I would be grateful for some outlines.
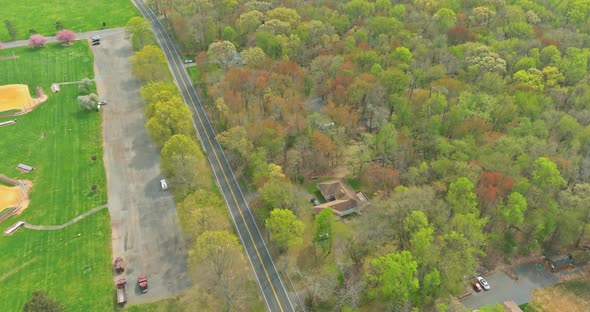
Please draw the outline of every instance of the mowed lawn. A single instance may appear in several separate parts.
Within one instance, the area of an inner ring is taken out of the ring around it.
[[[19,121],[15,125],[0,127],[0,173],[14,178],[32,180],[34,184],[31,194],[31,205],[20,215],[14,216],[0,224],[1,231],[19,220],[38,225],[53,225],[62,224],[92,208],[106,203],[106,181],[102,158],[101,118],[99,113],[82,111],[77,102],[78,88],[76,84],[62,85],[60,93],[52,93],[49,86],[54,82],[77,81],[85,77],[93,78],[93,58],[85,41],[65,48],[57,44],[35,50],[24,48],[0,50],[0,56],[16,54],[19,58],[0,61],[0,85],[11,84],[27,84],[33,94],[36,86],[41,86],[49,96],[48,100],[26,115],[0,119],[2,121],[15,118]],[[0,236],[0,311],[20,311],[33,291],[41,290],[63,303],[69,311],[107,311],[113,309],[113,290],[111,268],[111,233],[108,212],[106,208],[65,229],[57,231],[37,231],[21,229],[11,236]],[[24,174],[14,169],[20,162],[36,167],[33,172]],[[90,190],[93,184],[97,185],[96,193]],[[93,154],[98,158],[92,162]]]
[[[57,32],[55,25],[56,21],[61,21],[64,27],[77,32],[102,29],[102,22],[106,22],[106,28],[123,27],[132,16],[141,16],[131,0],[94,0],[90,1],[74,0],[29,0],[25,1],[5,0],[0,0],[0,6],[2,13],[0,24],[0,41],[7,41],[11,40],[5,25],[5,20],[9,20],[17,31],[17,39],[27,39],[30,35],[29,30],[33,29],[38,33],[48,36],[54,36]]]

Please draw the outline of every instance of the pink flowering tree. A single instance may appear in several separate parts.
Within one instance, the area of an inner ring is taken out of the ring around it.
[[[75,33],[73,31],[65,29],[64,29],[60,31],[59,31],[56,37],[57,40],[62,42],[66,45],[70,45],[72,41],[74,41],[76,37]]]
[[[38,34],[33,34],[35,35],[31,35],[29,39],[29,46],[32,48],[42,47],[47,41],[48,40],[47,38],[43,36]]]

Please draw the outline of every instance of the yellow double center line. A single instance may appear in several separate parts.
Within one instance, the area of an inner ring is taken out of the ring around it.
[[[195,110],[198,119],[202,126],[210,146],[220,168],[226,183],[242,219],[252,243],[268,281],[281,312],[284,312],[281,302],[278,297],[263,260],[257,247],[247,222],[246,221],[241,209],[238,201],[231,186],[222,164],[218,156],[211,139],[206,129],[206,125],[201,118],[190,91],[186,83],[185,78],[180,69],[176,61],[172,59],[174,65],[179,75],[179,79],[182,83],[186,91],[191,104]],[[164,42],[171,56],[173,57],[172,49],[166,39],[162,36]],[[247,249],[245,245],[243,249]]]

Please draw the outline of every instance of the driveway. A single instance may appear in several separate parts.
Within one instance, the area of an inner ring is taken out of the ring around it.
[[[136,304],[154,301],[179,294],[191,284],[190,278],[187,272],[187,252],[179,227],[173,198],[168,192],[160,190],[160,158],[158,149],[150,140],[145,129],[144,102],[139,92],[140,84],[131,74],[129,59],[134,53],[130,42],[125,37],[124,28],[106,33],[102,32],[102,45],[91,47],[95,57],[95,79],[101,100],[107,100],[108,104],[100,109],[103,116],[104,160],[107,178],[109,210],[111,216],[113,257],[122,256],[127,263],[127,270],[121,275],[128,279],[128,304]],[[137,276],[142,273],[146,273],[149,281],[149,292],[141,295],[137,287]],[[116,276],[113,280],[113,292],[115,279],[121,276]]]
[[[513,301],[519,305],[529,302],[531,298],[531,291],[535,289],[544,287],[558,283],[559,279],[552,274],[546,271],[539,271],[536,267],[536,263],[525,263],[512,268],[518,275],[518,280],[513,280],[503,272],[495,272],[485,276],[486,279],[491,286],[491,290],[478,293],[472,291],[472,295],[464,298],[460,301],[469,309],[477,309],[483,306],[490,305],[507,301]]]

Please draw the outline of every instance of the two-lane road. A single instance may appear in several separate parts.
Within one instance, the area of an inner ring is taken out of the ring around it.
[[[287,291],[278,271],[268,250],[233,172],[221,147],[215,138],[215,133],[187,73],[177,50],[164,28],[153,12],[141,0],[132,0],[144,16],[151,21],[154,32],[166,56],[172,73],[184,100],[192,111],[196,130],[214,173],[219,187],[228,207],[235,226],[257,279],[261,291],[268,310],[273,311],[290,312],[294,310]]]

